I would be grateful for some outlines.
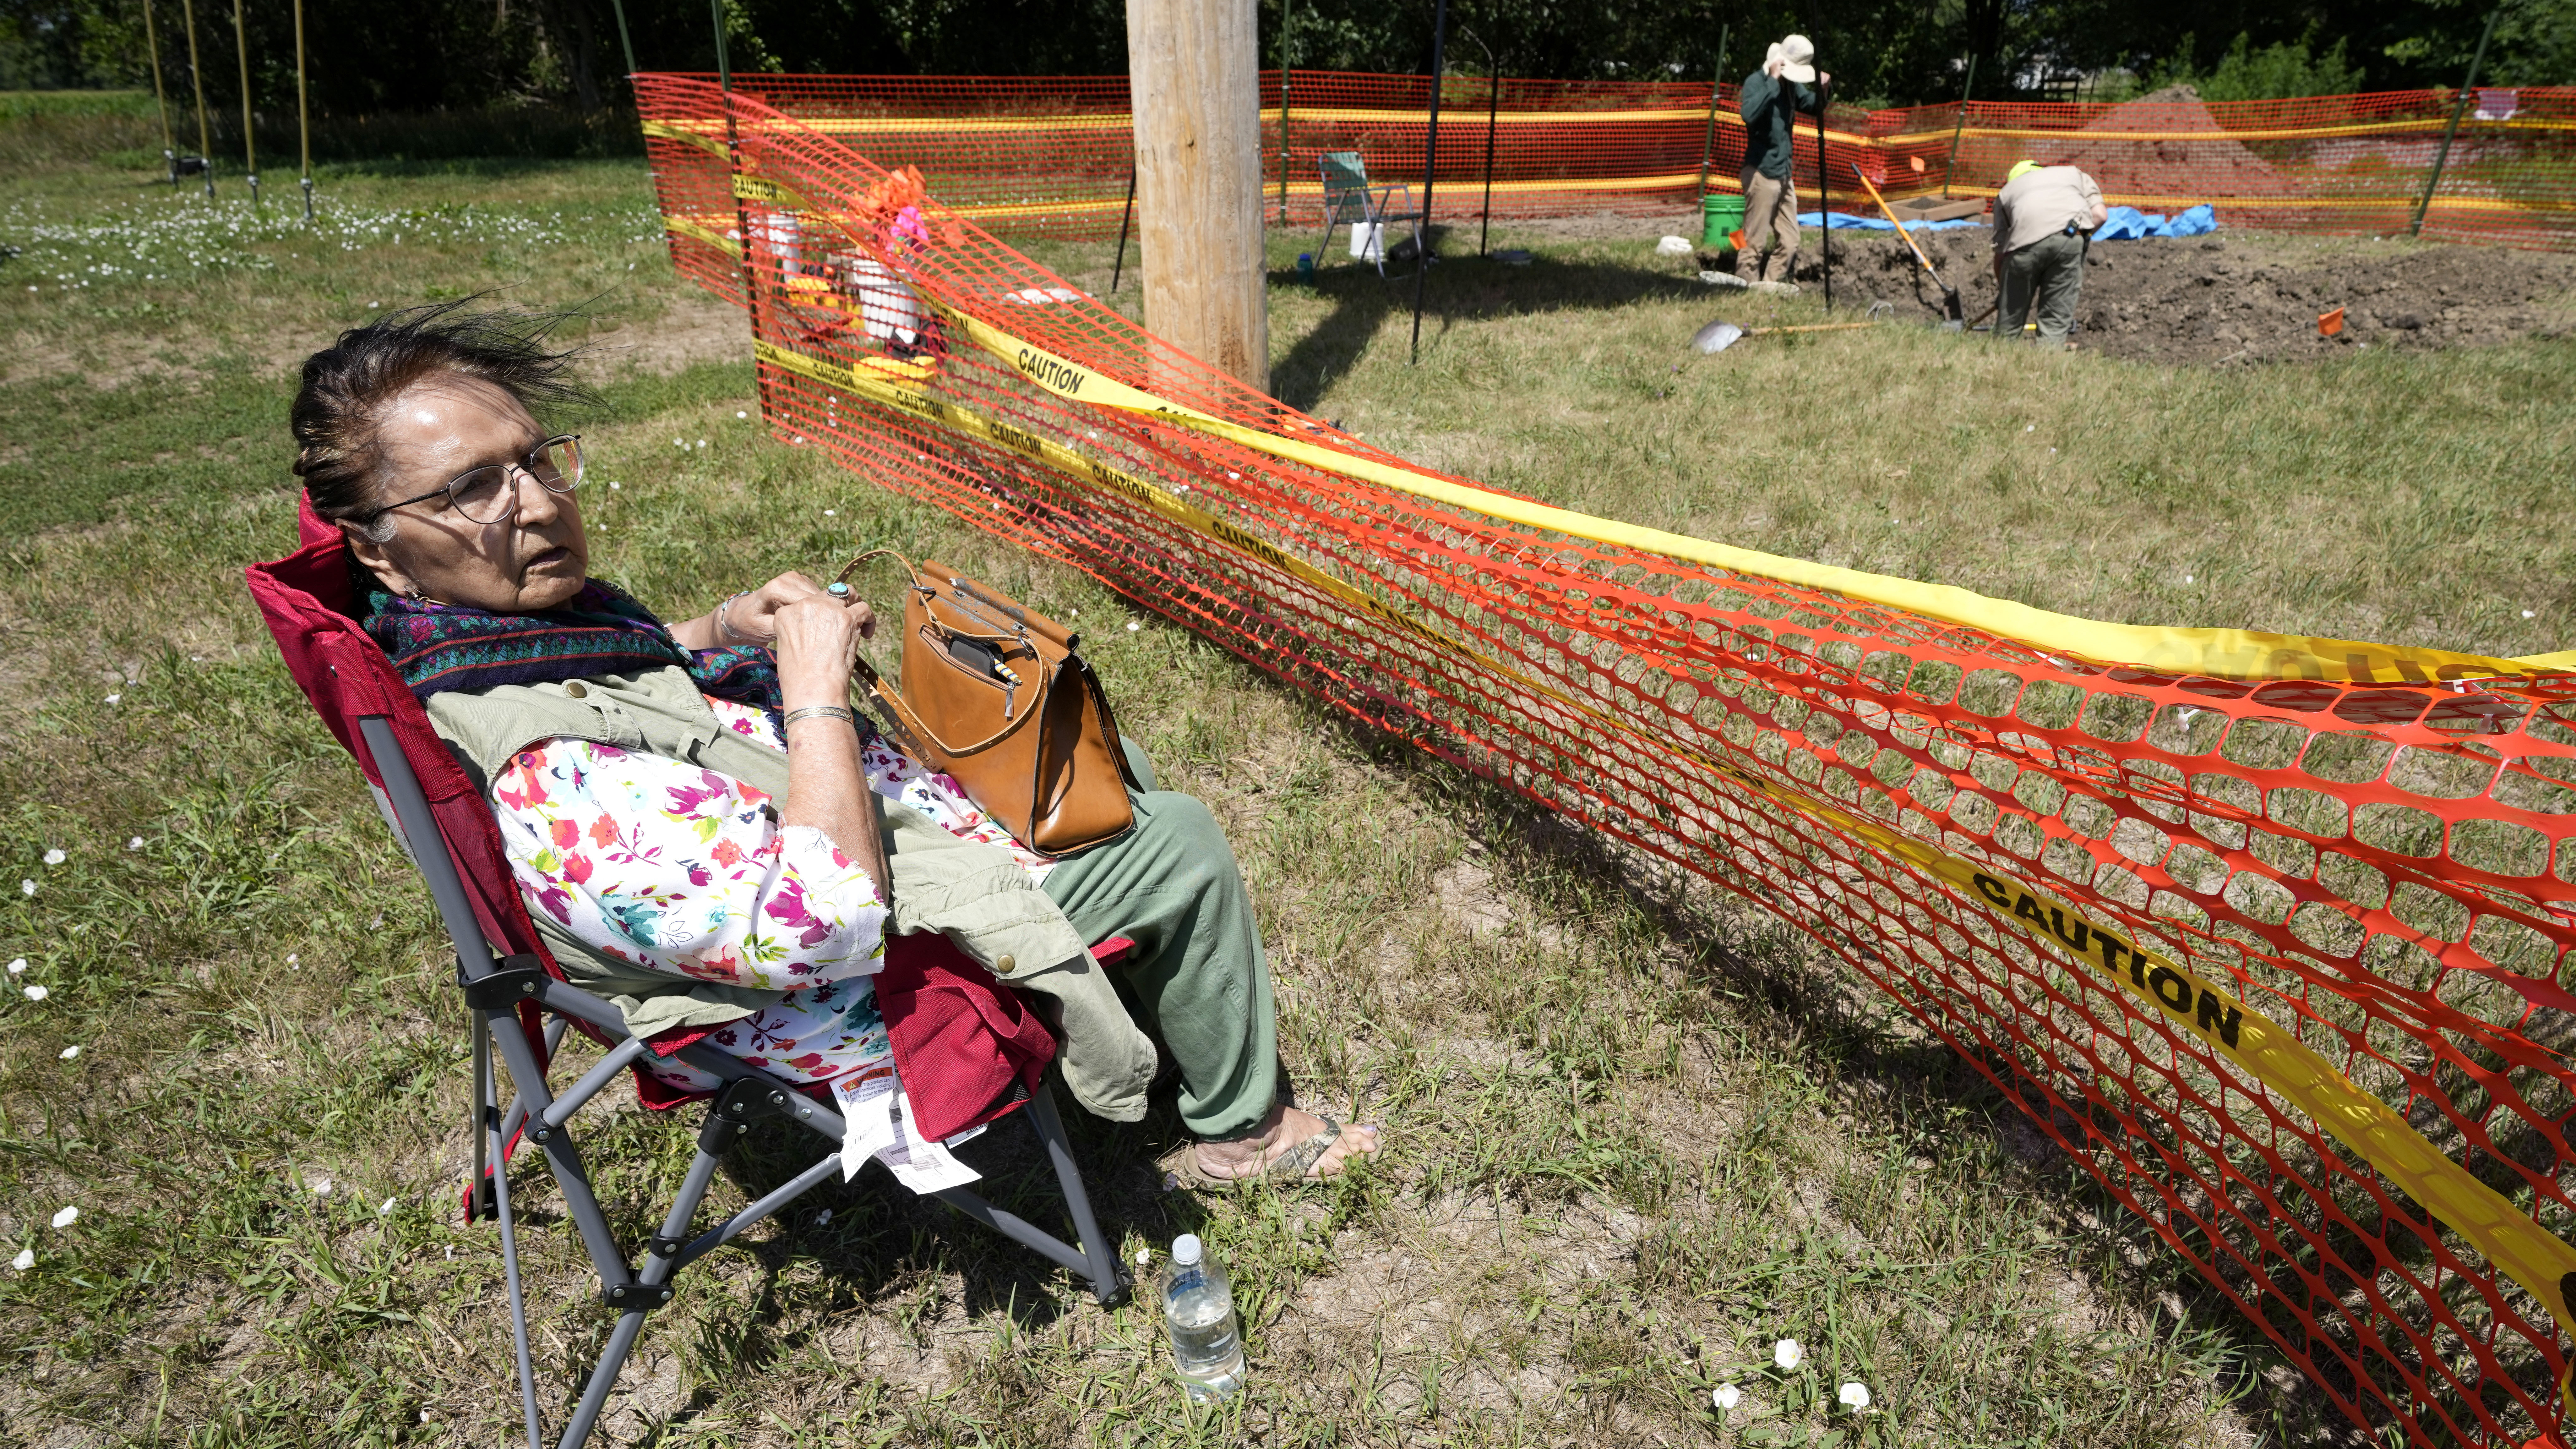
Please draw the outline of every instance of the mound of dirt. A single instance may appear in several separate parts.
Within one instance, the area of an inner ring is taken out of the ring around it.
[[[2075,165],[2093,176],[2105,194],[2211,200],[2239,197],[2288,195],[2298,189],[2244,145],[2224,136],[2221,126],[2188,84],[2172,86],[2112,107],[2082,129],[2098,139],[2067,139],[2034,143],[2033,157],[2049,164]],[[2136,133],[2164,133],[2144,140]]]
[[[2525,336],[2576,334],[2576,257],[2486,247],[2358,243],[2233,231],[2200,238],[2097,243],[2091,247],[2078,309],[2078,344],[2107,355],[2169,364],[2314,360],[2368,347],[2432,348],[2494,344]],[[1938,320],[1941,295],[1928,278],[1915,288],[1920,269],[1901,239],[1886,233],[1837,233],[1834,238],[1836,310],[1887,300],[1901,319]],[[1971,320],[1996,301],[1987,232],[1964,229],[1920,237],[1942,275],[1959,288]],[[1814,296],[1822,273],[1817,233],[1808,232],[1796,280]],[[2346,311],[2340,335],[2320,336],[2318,317],[2339,307]]]

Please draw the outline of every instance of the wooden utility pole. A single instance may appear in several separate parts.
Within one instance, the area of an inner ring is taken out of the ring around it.
[[[1130,0],[1126,7],[1135,138],[1138,232],[1142,248],[1146,325],[1158,336],[1259,391],[1267,392],[1267,350],[1257,15],[1254,0]]]

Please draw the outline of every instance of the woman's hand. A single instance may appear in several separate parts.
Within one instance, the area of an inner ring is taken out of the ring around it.
[[[814,588],[798,575],[786,575],[769,587],[792,580],[807,584],[808,593],[774,608],[766,617],[780,675],[783,709],[792,710],[813,705],[845,705],[861,641],[874,633],[875,619],[871,606],[853,596],[845,598]]]
[[[802,573],[790,571],[775,578],[766,584],[730,599],[723,608],[719,644],[752,645],[772,642],[777,634],[777,613],[792,603],[828,592]],[[867,628],[872,633],[873,615],[869,614]]]

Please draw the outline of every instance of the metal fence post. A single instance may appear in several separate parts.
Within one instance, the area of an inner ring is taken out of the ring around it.
[[[2502,8],[2502,0],[2491,10],[2465,79],[2459,93],[2410,227],[2410,236],[2419,236],[2435,191],[2445,168],[2454,137],[2474,89],[2475,82]]]

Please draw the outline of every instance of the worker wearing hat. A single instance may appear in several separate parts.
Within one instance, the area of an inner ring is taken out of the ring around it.
[[[1831,77],[1814,69],[1814,45],[1803,35],[1792,34],[1769,47],[1763,67],[1745,78],[1740,88],[1740,109],[1747,135],[1741,182],[1746,204],[1743,246],[1739,250],[1735,274],[1746,283],[1788,285],[1799,244],[1798,205],[1791,174],[1795,113],[1822,114]]]
[[[2094,178],[2072,165],[2046,166],[2025,158],[2014,165],[1993,203],[1994,264],[2001,297],[1993,337],[2017,340],[2034,331],[2042,347],[2066,348],[2075,316],[2090,235],[2107,220],[2107,211]]]

